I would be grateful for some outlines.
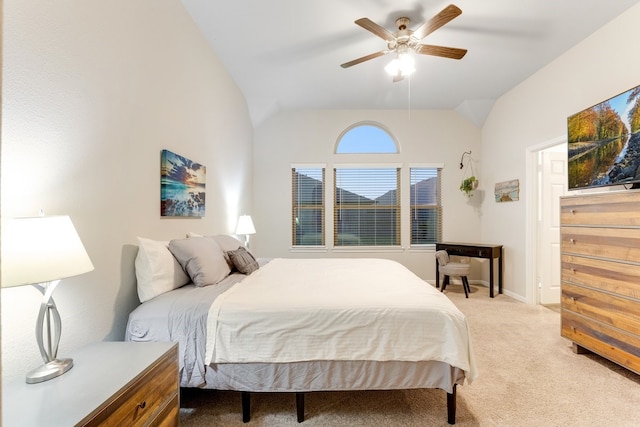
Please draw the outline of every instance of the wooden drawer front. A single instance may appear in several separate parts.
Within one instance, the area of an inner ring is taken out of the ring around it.
[[[624,298],[590,289],[565,283],[562,283],[562,291],[561,304],[563,308],[583,315],[634,334],[640,336],[640,301]]]
[[[599,257],[640,263],[640,229],[608,228],[565,227],[561,227],[561,251],[564,253],[569,253]]]
[[[589,350],[613,361],[637,373],[640,373],[640,338],[599,322],[582,316],[573,312],[563,309],[561,319],[561,332],[562,336]]]
[[[179,392],[177,354],[177,345],[142,374],[127,387],[126,387],[87,425],[114,426],[140,426],[152,420],[167,409],[167,405]]]
[[[628,264],[611,261],[601,260],[563,254],[562,257],[562,264],[561,279],[563,283],[570,283],[584,285],[589,287],[640,300],[640,265]]]
[[[175,427],[179,425],[179,411],[180,407],[179,398],[179,393],[176,393],[174,397],[170,400],[166,406],[158,415],[149,425],[149,427]]]
[[[625,226],[640,226],[640,193],[636,192],[627,192],[625,193],[607,193],[574,197],[561,198],[561,223],[564,225],[602,225]]]

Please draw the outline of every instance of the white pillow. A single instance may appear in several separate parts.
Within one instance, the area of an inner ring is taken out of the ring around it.
[[[159,241],[138,237],[139,249],[135,261],[138,295],[141,302],[147,301],[161,294],[180,287],[184,285],[190,281],[189,277],[169,250],[167,241]]]
[[[217,235],[211,236],[221,248],[225,252],[226,252],[238,249],[240,247],[244,247],[244,244],[233,236],[221,234],[222,235]]]
[[[216,241],[216,242],[224,252],[235,250],[244,245],[242,242],[233,236],[224,234],[215,235],[211,235],[207,236],[193,232],[189,232],[186,234],[187,238],[200,237],[207,237],[211,238]]]

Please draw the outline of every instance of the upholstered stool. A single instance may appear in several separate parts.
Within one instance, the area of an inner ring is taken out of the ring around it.
[[[470,271],[470,264],[455,262],[451,262],[448,253],[444,250],[439,250],[435,254],[438,264],[439,272],[443,274],[444,278],[441,290],[443,293],[450,280],[450,276],[460,277],[462,282],[466,298],[468,298],[470,291],[468,280],[468,276]]]

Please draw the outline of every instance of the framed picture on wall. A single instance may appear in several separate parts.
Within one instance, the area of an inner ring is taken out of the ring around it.
[[[205,217],[205,203],[206,167],[168,150],[162,150],[161,157],[161,216],[174,217]]]
[[[496,183],[494,192],[495,196],[495,201],[499,203],[503,202],[518,201],[519,199],[519,180],[517,179]]]

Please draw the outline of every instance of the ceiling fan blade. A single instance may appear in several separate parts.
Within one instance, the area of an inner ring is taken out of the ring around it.
[[[361,18],[357,20],[356,19],[355,23],[365,29],[377,36],[388,42],[395,40],[395,38],[393,34],[384,28],[372,21],[367,18]]]
[[[418,40],[422,39],[434,31],[443,26],[461,14],[462,14],[462,10],[456,6],[451,4],[444,8],[441,12],[436,15],[413,32],[413,36]]]
[[[459,60],[463,58],[467,52],[467,50],[458,48],[447,47],[441,46],[420,44],[415,47],[415,51],[420,54],[430,55],[442,57]]]
[[[342,69],[343,68],[347,68],[378,57],[383,56],[389,52],[389,51],[385,50],[374,53],[370,54],[354,60],[341,64]]]

